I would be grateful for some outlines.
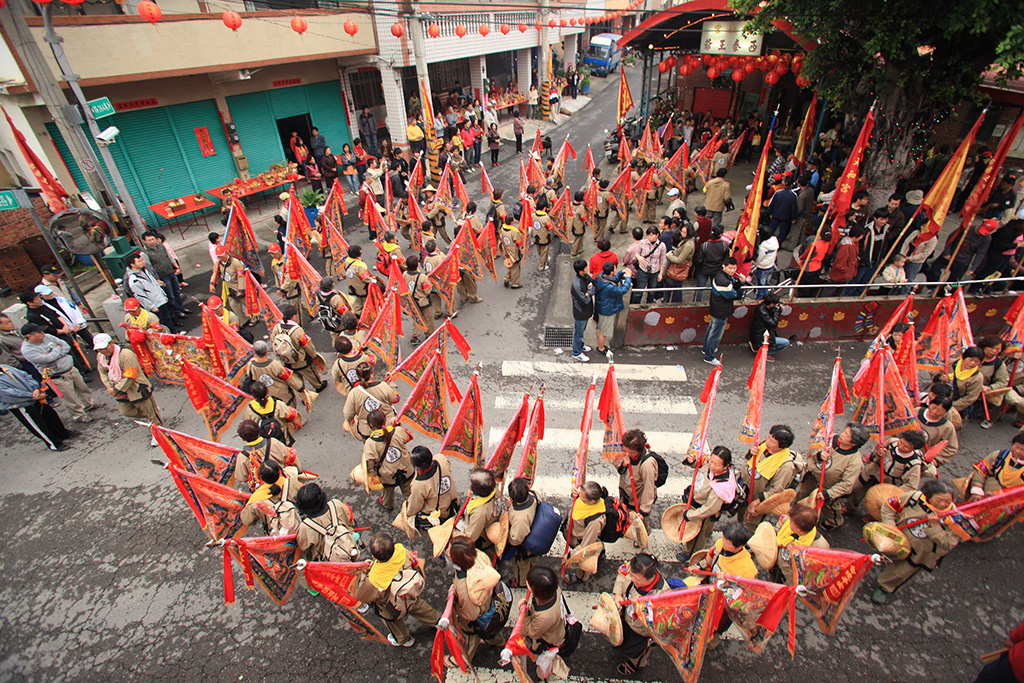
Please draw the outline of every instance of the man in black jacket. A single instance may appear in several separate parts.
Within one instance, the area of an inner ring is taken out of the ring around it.
[[[589,346],[584,345],[583,336],[588,322],[594,315],[594,284],[589,272],[587,261],[578,258],[572,265],[576,274],[571,287],[571,294],[574,322],[574,329],[572,349],[572,356],[575,361],[586,362],[590,359],[583,352],[591,350]]]
[[[778,351],[787,347],[790,343],[789,339],[777,336],[777,328],[782,312],[777,293],[769,292],[755,310],[751,322],[749,341],[750,349],[756,352],[761,346],[766,334],[768,343],[768,361],[775,361],[774,356]]]
[[[724,228],[720,225],[711,227],[710,238],[698,247],[694,256],[696,284],[698,288],[693,301],[698,302],[702,300],[703,288],[714,275],[719,272],[729,253],[730,243],[723,238]]]
[[[709,304],[711,321],[708,325],[703,346],[704,362],[714,366],[720,365],[721,361],[716,356],[719,343],[724,333],[728,320],[732,315],[734,308],[734,302],[742,296],[741,281],[736,275],[738,265],[736,259],[730,256],[725,259],[721,269],[713,278]]]

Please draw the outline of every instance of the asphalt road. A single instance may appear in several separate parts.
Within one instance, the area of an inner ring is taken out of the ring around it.
[[[204,548],[206,538],[165,471],[148,462],[160,454],[148,446],[148,431],[121,418],[106,394],[95,394],[104,407],[66,453],[48,453],[8,416],[0,417],[7,443],[0,466],[0,530],[6,542],[0,565],[5,580],[0,588],[0,681],[246,681],[341,680],[395,682],[428,680],[431,629],[414,623],[415,647],[405,650],[363,643],[347,630],[333,605],[298,588],[289,603],[279,608],[262,593],[249,593],[235,571],[238,600],[232,608],[223,605],[220,552]],[[796,659],[786,653],[784,628],[759,656],[740,641],[728,641],[706,658],[701,681],[970,681],[980,666],[979,654],[997,649],[1024,611],[1016,570],[1022,565],[1024,531],[1018,526],[991,543],[956,548],[936,573],[921,575],[886,607],[872,605],[873,571],[830,637],[820,633],[808,609],[798,610]],[[455,322],[473,347],[470,366],[453,354],[448,361],[462,388],[478,362],[489,445],[506,426],[516,401],[533,383],[546,385],[547,431],[539,452],[538,491],[564,511],[583,400],[592,369],[604,376],[605,364],[579,365],[539,344],[545,319],[566,291],[553,284],[564,279],[569,257],[560,256],[550,272],[535,274],[527,261],[521,290],[509,291],[488,280],[480,286],[485,303],[465,307]],[[678,460],[697,421],[697,397],[708,373],[697,348],[623,350],[616,355],[627,425],[647,431],[653,448],[669,457],[670,481],[660,492],[656,515],[678,500],[686,473]],[[360,444],[340,431],[341,398],[330,391],[320,398],[297,444],[305,465],[318,473],[328,492],[354,504],[360,525],[390,531],[392,518],[345,480],[360,454]],[[763,424],[787,423],[797,432],[797,448],[804,449],[816,411],[825,395],[835,347],[824,342],[790,349],[769,367]],[[741,451],[736,436],[746,405],[745,385],[752,356],[745,348],[728,347],[709,441]],[[585,632],[579,651],[569,660],[574,680],[618,680],[615,657],[604,638]],[[598,154],[600,132],[613,118],[614,86],[561,128],[582,154],[589,139]],[[1014,431],[1006,420],[987,432],[970,422],[961,434],[962,451],[949,470],[957,477],[992,449],[1005,447]],[[168,427],[200,436],[207,431],[180,387],[159,384],[155,393]],[[617,545],[592,585],[568,595],[584,624],[600,590],[610,590],[614,566],[632,552]],[[427,600],[440,608],[450,580],[440,561],[429,564]],[[498,650],[483,647],[476,659],[483,681],[512,680],[497,664]],[[864,551],[858,520],[827,536],[833,547]],[[640,680],[679,681],[668,658],[658,652]],[[517,186],[517,161],[503,151],[502,164],[491,176],[495,185]],[[666,542],[655,534],[655,549],[670,577],[683,574]],[[855,372],[866,345],[840,344],[848,377]],[[600,460],[599,448],[591,450],[591,477],[612,484],[615,472]],[[455,478],[464,492],[466,466],[458,464]],[[314,329],[315,342],[327,347],[327,334]],[[471,192],[480,187],[478,173],[466,180]],[[347,224],[349,238],[361,231]],[[568,179],[576,187],[578,171]]]

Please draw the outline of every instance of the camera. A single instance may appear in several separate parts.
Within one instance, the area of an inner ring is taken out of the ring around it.
[[[114,142],[120,131],[116,126],[110,126],[96,135],[97,140],[100,144],[104,144],[108,145]]]

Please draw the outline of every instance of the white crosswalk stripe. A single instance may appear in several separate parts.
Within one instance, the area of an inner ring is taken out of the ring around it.
[[[688,447],[692,436],[691,432],[667,431],[644,431],[652,449],[666,457],[672,455],[682,456]],[[580,429],[545,428],[544,437],[538,444],[538,452],[550,451],[569,452],[575,453],[580,443]],[[596,420],[591,430],[589,445],[592,453],[600,453],[604,433],[603,424]],[[507,427],[490,427],[488,435],[488,446],[491,451],[498,445]]]
[[[596,370],[598,374],[598,385],[606,374],[606,368],[603,364],[597,366],[567,362],[537,361],[520,361],[504,360],[502,364],[502,375],[506,377],[531,377],[554,374],[591,378]],[[628,364],[615,364],[615,374],[619,381],[639,380],[669,382],[687,382],[687,375],[683,366]]]
[[[570,471],[560,474],[538,474],[535,478],[532,488],[544,499],[553,498],[568,499],[571,476]],[[659,488],[659,496],[663,499],[667,496],[678,496],[690,483],[690,476],[689,469],[679,468],[680,472],[674,472],[666,481],[665,485]],[[596,468],[592,460],[588,468],[587,481],[595,481],[605,487],[612,496],[618,496],[618,474],[613,470],[604,470]],[[537,469],[543,471],[551,470],[544,461],[540,461]],[[513,460],[517,466],[519,460]]]
[[[620,401],[623,415],[642,414],[687,415],[697,415],[699,411],[694,400],[690,397],[667,398],[663,397],[642,397],[622,396]],[[581,418],[585,393],[581,393],[578,397],[570,399],[546,397],[544,402],[546,411],[563,410],[579,413]],[[494,407],[500,410],[516,410],[521,403],[522,395],[518,395],[500,395],[495,398]]]
[[[604,559],[618,563],[631,559],[634,555],[640,552],[648,552],[658,558],[660,562],[676,562],[675,554],[683,549],[683,545],[671,542],[661,529],[655,529],[650,533],[649,547],[643,551],[635,547],[632,539],[628,537],[611,544],[605,544],[605,552]],[[564,540],[560,533],[546,556],[555,558],[559,560],[564,556]],[[659,519],[655,524],[661,524]]]

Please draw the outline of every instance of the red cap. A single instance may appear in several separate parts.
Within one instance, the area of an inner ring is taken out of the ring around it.
[[[125,310],[134,310],[142,307],[138,299],[134,297],[131,297],[125,300],[124,306]]]
[[[216,308],[221,307],[223,303],[221,298],[217,296],[212,296],[207,300],[207,305],[212,308]]]
[[[224,245],[218,245],[215,250],[216,255],[220,255],[228,253],[227,251],[227,247]]]
[[[781,173],[778,173],[774,174],[773,179],[775,181],[779,181],[783,179],[783,175]]]
[[[279,245],[275,242],[270,244],[267,249],[269,253],[281,253],[281,249]]]

